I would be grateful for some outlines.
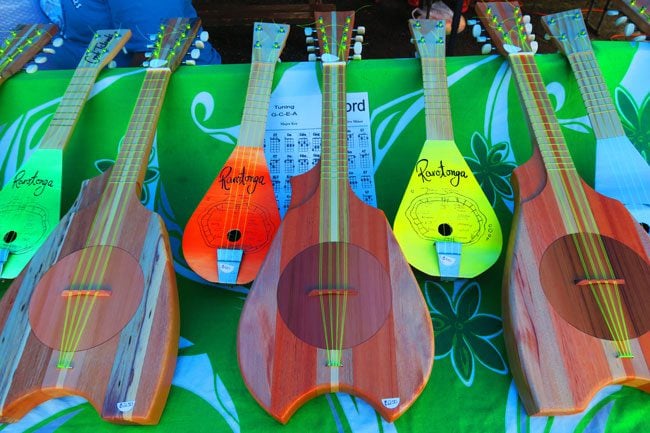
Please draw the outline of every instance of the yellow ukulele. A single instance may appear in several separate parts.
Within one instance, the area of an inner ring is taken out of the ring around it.
[[[32,154],[29,159],[13,176],[0,192],[0,277],[11,279],[17,277],[49,235],[60,219],[63,150],[70,139],[85,102],[100,72],[122,48],[131,35],[130,30],[99,30],[95,34],[79,64],[44,135],[39,147]]]
[[[409,20],[410,27],[422,64],[424,86],[426,139],[403,196],[394,223],[394,233],[409,263],[426,274],[440,276],[444,278],[473,277],[488,269],[499,257],[502,246],[502,234],[498,219],[491,205],[454,142],[445,66],[445,22],[433,20]]]
[[[237,145],[192,215],[185,228],[182,243],[183,252],[189,266],[199,275],[209,281],[233,284],[243,284],[254,280],[267,253],[280,223],[280,215],[263,148],[264,134],[275,67],[290,31],[288,25],[255,22],[253,34],[252,61],[245,106]]]

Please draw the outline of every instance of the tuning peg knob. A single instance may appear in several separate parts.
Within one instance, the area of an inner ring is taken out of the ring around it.
[[[647,35],[643,34],[642,34],[633,38],[632,40],[636,42],[645,41],[647,39]]]
[[[183,62],[186,65],[190,66],[194,66],[196,65],[196,61],[192,59],[188,59]]]
[[[309,37],[310,36],[313,34],[313,28],[309,27],[305,27],[304,30],[304,32],[305,36]]]
[[[52,48],[48,47],[44,47],[42,51],[47,54],[54,54],[57,52]]]
[[[317,60],[318,57],[314,53],[310,53],[308,56],[308,61],[312,62]]]
[[[204,43],[208,41],[209,39],[209,35],[208,31],[204,31],[206,30],[202,31],[201,31],[199,35],[199,40]]]
[[[550,35],[546,33],[545,35],[544,33],[544,38],[546,41],[550,41],[551,40],[551,36]]]
[[[361,54],[355,54],[352,56],[353,60],[361,60],[362,58]]]
[[[538,42],[536,41],[531,41],[530,43],[530,47],[532,52],[535,53],[537,52],[539,47],[538,46]]]
[[[64,41],[64,39],[60,37],[59,37],[52,39],[52,45],[56,48],[60,47],[63,45]]]
[[[624,30],[624,35],[627,37],[629,37],[634,33],[635,29],[636,29],[634,24],[633,23],[629,23],[625,25]]]
[[[117,67],[117,64],[115,60],[111,60],[107,66],[109,69],[113,69]]]
[[[476,38],[476,42],[480,44],[485,43],[489,40],[489,38],[485,36],[480,36]]]
[[[149,67],[149,61],[144,61],[142,64],[143,67]]]
[[[315,43],[315,38],[314,38],[310,36],[309,36],[304,40],[306,40],[306,44],[310,44],[310,45]]]
[[[201,50],[205,48],[205,43],[199,39],[195,41],[194,44],[195,47]]]
[[[26,73],[30,74],[35,73],[38,69],[38,65],[34,63],[30,63],[32,64],[28,64],[24,69]]]
[[[358,35],[364,35],[366,34],[366,30],[364,26],[358,26],[355,30]]]
[[[150,58],[152,56],[152,52],[145,52],[144,55],[145,58]]]
[[[466,22],[468,26],[473,26],[477,24],[478,22],[478,20],[474,19],[468,19]]]
[[[307,48],[307,52],[315,52],[316,48],[316,47],[312,45],[308,45]]]
[[[193,59],[195,60],[199,58],[201,54],[201,51],[197,48],[195,48],[191,50],[189,54],[190,54],[191,59]]]
[[[34,62],[37,64],[42,64],[46,62],[47,61],[47,57],[45,56],[38,56],[34,58]]]
[[[148,37],[149,40],[152,41],[156,41],[157,39],[157,34],[149,34]]]
[[[627,16],[621,16],[615,20],[614,24],[617,26],[618,26],[622,25],[626,23],[628,19]]]
[[[525,24],[524,25],[524,29],[526,34],[528,35],[532,34],[533,28],[532,24],[531,23],[527,23]]]
[[[482,31],[482,26],[481,28],[480,24],[475,24],[472,28],[472,36],[475,38],[477,38],[481,35]]]
[[[614,9],[609,9],[611,10],[607,10],[606,14],[609,16],[617,16],[619,13],[619,11]]]
[[[529,24],[531,21],[531,19],[530,15],[523,15],[522,20],[524,24]]]
[[[536,39],[536,35],[534,34],[529,34],[527,37],[527,39],[529,42],[537,40]]]
[[[487,44],[482,45],[481,49],[481,53],[484,55],[490,54],[492,52],[493,48],[491,44],[489,43],[485,43]]]
[[[362,51],[362,46],[361,42],[358,42],[358,41],[353,44],[353,49],[354,55],[360,55]]]
[[[364,39],[363,35],[358,35],[354,37],[354,40],[357,42],[363,43]]]
[[[152,50],[154,48],[154,44],[148,44],[147,43],[146,48]]]

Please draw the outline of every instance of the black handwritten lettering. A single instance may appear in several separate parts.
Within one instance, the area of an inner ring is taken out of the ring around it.
[[[106,48],[109,44],[113,38],[114,34],[106,34],[98,36],[99,39],[93,44],[92,51],[89,47],[84,56],[85,61],[91,64],[95,64],[99,63],[104,56],[106,51]]]
[[[53,188],[53,180],[48,179],[44,178],[40,178],[38,170],[30,177],[27,177],[25,169],[17,172],[14,178],[13,183],[13,188],[19,189],[24,186],[27,187],[34,187],[33,196],[40,196],[44,192],[46,188]]]
[[[246,174],[246,167],[242,167],[241,173],[232,176],[233,166],[225,166],[221,171],[218,178],[221,183],[222,190],[230,190],[233,183],[247,187],[246,190],[250,195],[254,193],[258,185],[266,185],[265,177],[263,176]]]
[[[417,175],[421,178],[423,182],[430,182],[432,178],[444,178],[449,177],[449,181],[452,186],[457,187],[459,184],[461,178],[467,179],[468,177],[465,170],[457,170],[446,168],[442,160],[440,162],[439,166],[429,170],[429,163],[428,159],[421,159],[416,164],[415,168]]]

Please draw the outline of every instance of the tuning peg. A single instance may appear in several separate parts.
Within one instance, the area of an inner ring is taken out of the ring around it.
[[[362,51],[362,46],[361,42],[358,42],[358,41],[353,44],[353,49],[354,55],[360,55]]]
[[[313,28],[309,27],[305,27],[304,29],[304,33],[307,37],[312,35],[313,33]]]
[[[490,54],[493,50],[493,46],[489,43],[485,43],[487,44],[482,45],[481,49],[481,53],[484,55]]]
[[[364,39],[363,35],[358,35],[354,37],[354,40],[357,42],[363,43]]]
[[[149,34],[148,37],[149,40],[152,41],[156,41],[158,36],[157,34]]]
[[[197,48],[201,50],[205,48],[205,43],[199,39],[197,39],[196,41],[195,39],[194,46]]]
[[[366,30],[364,26],[359,26],[353,31],[356,31],[357,35],[364,35],[366,34]]]
[[[606,15],[611,16],[617,16],[619,13],[619,11],[614,9],[611,9],[606,11]]]
[[[551,35],[550,35],[547,33],[544,34],[544,38],[546,41],[550,41],[551,39]]]
[[[38,56],[34,58],[34,62],[37,64],[42,64],[46,62],[47,61],[47,57],[45,56]]]
[[[204,30],[199,33],[199,40],[204,43],[209,41],[209,32]]]
[[[34,63],[31,63],[29,64],[22,69],[24,69],[26,73],[30,74],[35,73],[38,69],[38,65]]]
[[[145,52],[144,55],[145,58],[150,58],[152,56],[152,52]]]
[[[183,63],[188,66],[194,66],[196,65],[196,61],[192,59],[186,59],[188,60],[184,60]]]
[[[115,60],[111,60],[107,66],[109,69],[113,69],[117,67],[117,64]]]
[[[482,28],[480,24],[475,24],[472,28],[472,35],[474,38],[478,38],[481,34],[482,32]]]
[[[56,37],[58,38],[54,38],[51,43],[55,48],[57,48],[62,46],[64,42],[64,39],[60,37]]]
[[[529,24],[531,21],[531,19],[530,15],[523,15],[522,20],[524,24]]]
[[[628,19],[626,15],[625,17],[624,15],[616,19],[614,23],[617,27],[618,26],[622,25],[626,23]]]
[[[487,36],[480,36],[476,38],[476,42],[480,44],[486,43],[486,42],[490,40]]]
[[[534,34],[530,34],[527,36],[527,40],[530,42],[535,41],[536,39],[536,35]]]
[[[199,58],[201,54],[201,51],[197,48],[195,48],[191,50],[189,54],[191,58],[195,60]]]
[[[47,54],[54,54],[57,52],[52,48],[48,47],[44,47],[42,51]]]
[[[624,30],[624,34],[626,37],[630,37],[633,34],[636,29],[634,24],[633,23],[629,23],[625,25]]]
[[[312,62],[317,60],[318,58],[319,57],[315,55],[317,54],[311,53],[308,56],[308,61]]]
[[[310,36],[308,37],[306,37],[306,44],[309,44],[310,45],[315,43],[316,39]]]
[[[469,26],[473,26],[477,24],[478,22],[478,20],[476,19],[468,19],[466,22],[467,25]]]
[[[149,61],[144,61],[142,64],[143,67],[149,67],[150,63],[149,65]]]
[[[353,60],[361,60],[362,58],[361,54],[354,54],[352,57]]]
[[[525,33],[529,35],[532,34],[533,28],[532,24],[530,23],[525,23],[524,26]]]
[[[648,37],[644,34],[640,34],[632,39],[632,41],[638,42],[643,41],[645,41],[647,38]]]
[[[146,47],[147,49],[152,50],[153,50],[155,45],[153,44],[147,44]]]
[[[530,47],[532,52],[535,53],[538,51],[538,42],[536,41],[531,41],[530,43]]]
[[[307,48],[307,52],[315,52],[317,48],[316,46],[312,45],[308,45]]]

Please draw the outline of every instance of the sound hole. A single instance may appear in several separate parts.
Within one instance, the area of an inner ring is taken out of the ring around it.
[[[234,230],[230,230],[227,234],[227,238],[230,242],[234,242],[238,241],[241,237],[241,231],[236,229],[232,229]]]
[[[581,331],[596,337],[611,340],[619,340],[622,331],[629,338],[635,338],[646,333],[650,328],[650,292],[647,288],[647,279],[650,274],[650,265],[640,256],[627,246],[611,238],[594,234],[582,234],[566,235],[553,242],[543,254],[541,264],[541,280],[545,294],[554,308],[563,319]],[[609,282],[597,284],[588,282],[597,280]],[[609,267],[612,271],[612,275],[607,275]]]
[[[447,236],[451,235],[452,231],[452,229],[450,225],[446,223],[445,223],[438,225],[438,232],[443,236]]]
[[[280,315],[290,330],[299,338],[310,345],[326,349],[337,349],[353,347],[369,339],[380,329],[387,318],[391,308],[391,290],[389,276],[378,260],[369,252],[359,247],[341,242],[329,242],[318,245],[314,245],[304,250],[292,259],[281,274],[278,290],[278,307]]]
[[[8,244],[13,242],[16,240],[17,236],[17,232],[16,232],[12,230],[6,233],[3,238],[4,242]]]

